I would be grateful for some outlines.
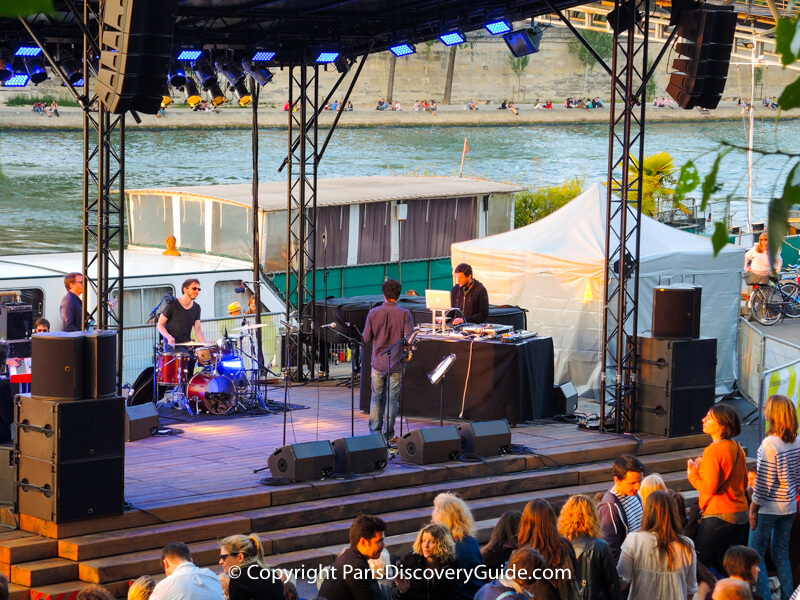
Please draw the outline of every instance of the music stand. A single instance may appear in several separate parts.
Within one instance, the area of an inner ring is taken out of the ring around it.
[[[448,371],[457,358],[455,354],[451,353],[440,362],[434,370],[427,374],[431,383],[435,386],[438,384],[440,389],[440,426],[443,426],[443,385],[445,376]]]

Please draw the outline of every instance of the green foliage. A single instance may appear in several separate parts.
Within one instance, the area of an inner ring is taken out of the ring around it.
[[[754,74],[754,83],[758,84],[762,83],[765,71],[765,67],[758,66],[754,68],[753,76]]]
[[[12,106],[32,107],[37,101],[50,105],[55,99],[60,107],[76,107],[79,105],[72,98],[64,97],[57,97],[47,94],[22,94],[11,97],[5,101],[6,106]]]
[[[613,56],[613,35],[608,33],[590,30],[585,30],[580,32],[583,37],[603,60],[607,61]],[[584,45],[579,40],[575,39],[569,42],[568,47],[570,51],[576,54],[584,67],[592,71],[597,62],[595,58]]]
[[[52,0],[0,0],[0,16],[11,17],[16,17],[25,16],[38,13],[54,13],[54,8]]]
[[[564,206],[575,197],[581,193],[584,180],[576,177],[564,181],[561,185],[539,187],[516,193],[515,204],[515,228],[520,228],[538,220],[554,212]]]
[[[657,83],[655,75],[648,80],[647,87],[647,101],[650,102],[655,99],[656,95],[657,87]],[[649,73],[653,67],[654,62],[649,60],[647,69]]]
[[[642,211],[649,216],[653,216],[660,212],[665,201],[672,198],[674,190],[668,186],[675,182],[677,169],[670,154],[666,152],[661,152],[650,156],[645,157],[642,167],[642,196],[643,200]],[[631,169],[631,177],[638,177],[639,167],[638,161],[634,159]],[[638,201],[635,194],[631,200]]]
[[[508,58],[509,65],[517,78],[517,87],[520,88],[521,77],[529,65],[529,56],[527,55],[519,57],[515,57],[509,53]]]

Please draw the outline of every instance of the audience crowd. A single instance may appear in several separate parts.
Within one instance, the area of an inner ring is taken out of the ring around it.
[[[770,396],[763,409],[768,432],[758,450],[756,470],[749,475],[744,452],[734,438],[742,431],[738,415],[727,405],[717,404],[703,417],[703,430],[713,440],[700,457],[687,461],[687,477],[700,496],[688,510],[683,495],[668,489],[662,477],[648,471],[637,457],[625,454],[614,461],[609,490],[591,497],[580,494],[568,498],[558,513],[554,504],[542,498],[531,499],[522,512],[511,510],[499,517],[488,542],[481,548],[470,505],[456,494],[442,493],[434,498],[430,522],[420,529],[409,552],[391,557],[386,549],[387,523],[373,515],[359,515],[350,527],[350,543],[317,578],[320,600],[518,600],[533,598],[544,600],[707,600],[772,599],[765,560],[768,545],[780,585],[780,600],[800,600],[800,588],[795,592],[788,552],[790,531],[798,505],[800,454],[797,409],[787,397]],[[267,563],[259,536],[233,535],[220,541],[220,574],[193,564],[188,546],[180,542],[168,544],[161,553],[165,579],[141,578],[131,584],[128,599],[271,600],[298,598],[292,570],[277,570]],[[113,597],[99,586],[90,586],[77,595],[78,600],[108,600]],[[4,581],[0,576],[0,600]]]

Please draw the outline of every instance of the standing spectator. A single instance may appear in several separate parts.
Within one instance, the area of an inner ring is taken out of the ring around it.
[[[421,529],[413,545],[413,550],[401,557],[398,564],[401,570],[411,572],[429,569],[441,573],[448,569],[455,571],[458,567],[455,551],[455,544],[449,529],[441,524],[431,523]],[[416,577],[409,579],[398,577],[395,581],[392,597],[398,600],[437,600],[445,598],[454,598],[458,592],[458,580],[454,577],[443,576],[430,578]]]
[[[681,527],[669,495],[659,489],[650,495],[644,512],[641,531],[630,533],[622,544],[618,570],[623,589],[630,587],[628,600],[679,600],[689,598],[698,591],[696,576],[696,555],[692,541],[681,534]]]
[[[790,534],[797,510],[797,500],[800,484],[800,443],[797,438],[798,430],[797,410],[790,399],[782,395],[773,395],[767,401],[764,408],[764,416],[768,423],[767,435],[758,449],[756,482],[749,513],[750,529],[748,545],[760,554],[761,560],[756,592],[766,599],[770,596],[768,579],[764,559],[767,546],[771,537],[771,552],[781,586],[781,600],[786,600],[793,589],[792,570],[789,558],[789,546]]]
[[[658,474],[654,473],[643,478],[640,485],[639,494],[642,500],[643,505],[646,505],[646,501],[649,494],[656,490],[668,491],[662,477]]]
[[[455,543],[456,556],[460,568],[466,570],[472,570],[483,563],[479,544],[474,536],[475,523],[471,512],[467,504],[459,497],[450,493],[441,493],[434,499],[434,509],[432,515],[432,521],[446,526],[450,531]],[[457,598],[461,600],[472,600],[483,582],[473,570],[471,579],[459,581]]]
[[[753,591],[759,577],[760,568],[759,564],[763,562],[763,558],[754,550],[745,546],[733,546],[726,551],[723,561],[724,567],[731,579],[737,579],[746,583],[753,596],[754,600],[769,600],[771,595],[764,596]],[[782,597],[788,598],[788,591],[784,597],[782,592]]]
[[[483,561],[488,570],[493,570],[501,568],[507,563],[512,552],[518,548],[517,538],[521,519],[521,513],[515,510],[505,511],[500,518],[495,527],[489,542],[481,550]]]
[[[638,459],[631,455],[623,455],[614,461],[613,468],[614,485],[603,497],[598,509],[603,537],[608,543],[615,561],[619,560],[621,546],[627,535],[640,529],[643,512],[643,503],[638,493],[645,467]]]
[[[75,272],[71,272],[66,275],[64,279],[64,283],[67,293],[61,301],[60,310],[62,325],[62,331],[71,332],[82,330],[83,315],[81,295],[83,292],[83,277],[81,273]]]
[[[567,569],[571,574],[570,578],[560,577],[554,582],[558,590],[558,596],[560,600],[576,600],[580,597],[576,581],[577,563],[574,549],[569,541],[558,533],[556,514],[550,503],[542,499],[534,499],[527,504],[523,512],[518,538],[519,548],[532,547],[540,552],[550,566],[554,569]]]
[[[599,538],[601,532],[596,505],[593,500],[583,495],[571,496],[562,508],[558,522],[558,532],[572,543],[577,559],[577,568],[575,576],[582,600],[617,600],[620,592],[618,575],[613,557],[608,543]]]
[[[151,596],[151,600],[175,600],[183,598],[195,600],[223,600],[222,584],[216,574],[208,569],[198,567],[193,564],[189,547],[181,542],[173,542],[164,547],[161,554],[162,561],[166,577],[156,585]]]
[[[745,491],[747,485],[746,458],[742,449],[732,438],[742,433],[738,414],[728,405],[718,404],[712,407],[703,419],[703,432],[711,436],[713,441],[704,451],[702,458],[687,461],[687,473],[689,481],[699,492],[699,505],[703,515],[695,539],[699,561],[721,574],[725,572],[722,562],[723,557],[728,548],[737,545],[745,545],[748,531],[748,509]]]
[[[332,565],[330,574],[323,582],[318,595],[329,600],[379,600],[381,596],[379,582],[374,578],[368,559],[378,558],[385,547],[385,539],[386,523],[381,519],[371,515],[361,515],[354,520],[349,532],[350,546],[341,553]]]

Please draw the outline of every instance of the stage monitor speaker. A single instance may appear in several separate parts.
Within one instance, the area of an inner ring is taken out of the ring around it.
[[[567,382],[562,384],[555,386],[553,390],[553,400],[554,414],[559,415],[573,415],[577,409],[578,395],[576,388],[572,382]]]
[[[8,442],[0,445],[0,506],[16,506],[16,485],[17,477],[15,451],[13,442]]]
[[[125,422],[125,441],[130,442],[150,437],[158,430],[159,424],[159,414],[154,403],[149,402],[138,405],[126,407]]]
[[[507,453],[511,443],[511,430],[506,419],[484,422],[465,423],[458,426],[461,453],[475,454],[482,457],[498,456]]]
[[[435,427],[413,430],[407,433],[399,439],[397,445],[399,453],[404,460],[421,465],[451,461],[457,459],[460,453],[461,439],[458,430],[455,425],[440,427]]]
[[[113,396],[116,392],[117,346],[116,332],[104,330],[84,332],[84,398],[99,398]]]
[[[638,357],[639,373],[638,380],[641,384],[651,386],[677,388],[710,386],[714,387],[716,382],[717,342],[716,338],[706,338],[683,340],[658,339],[647,336],[638,336]]]
[[[11,340],[30,338],[33,324],[32,311],[32,305],[24,303],[5,303],[0,305],[0,339]]]
[[[700,334],[701,304],[702,290],[701,286],[685,284],[679,284],[667,287],[656,287],[653,291],[652,338],[698,338]]]
[[[679,388],[659,387],[640,384],[637,389],[636,424],[637,431],[671,438],[702,433],[702,419],[714,404],[715,396],[715,386],[710,386]]]
[[[275,451],[268,460],[268,466],[273,477],[286,478],[297,481],[307,481],[320,480],[333,474],[335,465],[335,456],[330,442],[326,440],[284,446]]]
[[[365,473],[385,468],[388,460],[388,448],[382,435],[378,434],[337,439],[331,443],[335,454],[335,473]]]
[[[124,400],[120,397],[86,400],[79,402],[65,402],[34,397],[29,394],[19,394],[16,398],[17,441],[20,454],[57,463],[113,456],[124,455],[125,415]]]
[[[20,454],[19,459],[19,513],[57,523],[113,515],[123,514],[124,498],[124,456],[108,457],[60,463],[35,458]]]
[[[155,115],[160,108],[168,75],[173,36],[176,20],[177,0],[106,0],[102,5],[102,28],[100,34],[102,46],[98,76],[95,90],[101,101],[112,113],[121,114],[129,110]]]
[[[36,365],[32,371],[31,392],[33,396],[64,400],[76,400],[84,397],[84,340],[83,332],[48,332],[34,335],[32,339],[32,364]]]

